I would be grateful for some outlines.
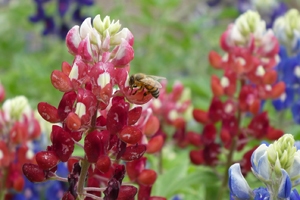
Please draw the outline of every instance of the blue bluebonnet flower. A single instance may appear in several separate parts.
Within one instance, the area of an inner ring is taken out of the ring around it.
[[[252,167],[252,171],[255,176],[266,185],[266,188],[261,187],[257,189],[252,190],[241,173],[240,164],[238,163],[232,165],[229,170],[229,186],[231,194],[230,199],[251,199],[258,200],[281,199],[287,199],[300,200],[300,196],[296,190],[290,190],[295,186],[300,184],[300,173],[299,169],[300,165],[300,153],[294,145],[294,137],[290,134],[286,134],[269,146],[262,144],[253,152],[251,159]]]
[[[275,22],[273,28],[275,35],[278,39],[281,45],[279,54],[280,58],[280,61],[276,67],[278,74],[278,81],[282,81],[285,82],[286,88],[284,93],[277,99],[272,103],[277,111],[290,108],[292,112],[294,121],[298,124],[300,124],[300,100],[294,101],[299,98],[300,90],[300,15],[299,11],[295,9],[291,9],[283,16],[278,18]]]
[[[69,29],[68,23],[66,20],[68,12],[72,13],[72,20],[77,23],[82,23],[86,17],[87,16],[82,16],[81,11],[81,10],[84,6],[88,6],[93,5],[94,1],[95,0],[57,0],[57,9],[60,18],[55,17],[53,17],[57,15],[54,12],[53,15],[52,15],[45,12],[46,7],[46,3],[50,1],[56,1],[54,0],[35,0],[36,8],[36,14],[33,14],[35,15],[29,17],[29,20],[34,23],[41,22],[45,23],[45,27],[43,31],[43,35],[55,34],[59,35],[62,39],[65,39],[65,37]],[[72,4],[75,4],[74,9]]]

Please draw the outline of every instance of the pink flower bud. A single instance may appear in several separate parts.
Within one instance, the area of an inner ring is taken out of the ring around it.
[[[118,200],[123,200],[134,199],[135,196],[137,192],[137,188],[131,185],[122,185],[120,188],[118,196]]]
[[[127,147],[125,152],[122,156],[121,159],[125,161],[131,161],[140,159],[144,154],[145,153],[147,148],[146,147],[145,145],[140,145],[136,144],[138,145],[134,145]]]
[[[119,138],[123,141],[130,144],[134,144],[138,143],[141,139],[142,135],[142,133],[138,128],[130,126],[124,126],[120,133],[119,134]]]
[[[69,50],[69,53],[73,55],[79,54],[78,53],[78,47],[81,41],[81,38],[79,34],[79,26],[77,25],[73,27],[71,28],[73,29],[70,29],[66,37],[66,44]]]
[[[149,185],[153,185],[156,180],[157,176],[157,174],[154,170],[148,169],[144,169],[140,174],[138,177],[139,184],[140,182],[141,184],[149,186]]]
[[[152,136],[158,131],[160,124],[159,119],[155,116],[150,116],[150,117],[147,122],[145,126],[144,133],[147,136]]]
[[[69,129],[73,131],[74,131],[78,130],[81,126],[81,121],[77,114],[73,112],[70,112],[68,115],[67,119],[66,120],[66,124]]]
[[[209,55],[209,59],[210,65],[216,69],[221,69],[223,68],[222,63],[222,58],[218,53],[214,51],[210,51]]]
[[[271,97],[274,99],[279,98],[281,94],[285,91],[285,83],[282,81],[281,81],[277,83],[272,87]]]
[[[54,70],[51,75],[51,81],[53,86],[57,89],[63,92],[67,92],[72,90],[72,84],[68,76],[62,72],[58,71],[59,70]]]
[[[219,77],[213,74],[211,77],[211,88],[214,96],[220,97],[220,96],[224,95],[224,88],[221,86]]]
[[[193,116],[196,121],[201,123],[204,124],[208,123],[209,122],[208,113],[200,109],[194,109],[193,112]]]
[[[94,58],[93,53],[90,41],[89,34],[80,42],[78,49],[78,53],[82,58],[84,61],[85,62],[93,62],[94,60]]]
[[[97,161],[96,164],[97,169],[98,169],[103,173],[107,173],[109,170],[111,166],[111,161],[109,157],[105,155],[101,156],[100,156]]]
[[[52,144],[53,142],[52,149],[62,162],[66,162],[69,159],[73,152],[74,148],[74,142],[69,134],[65,131],[59,126],[55,125],[52,126],[51,138]]]
[[[121,68],[126,67],[129,63],[134,57],[134,51],[132,47],[125,39],[122,39],[122,41],[120,45],[116,47],[117,49],[117,51],[114,57],[111,62],[116,67]]]
[[[37,165],[29,163],[27,163],[23,165],[22,169],[23,173],[30,182],[36,183],[40,182],[44,182],[46,179],[45,175],[44,170]]]
[[[162,135],[157,135],[159,136],[156,136],[150,139],[147,146],[147,153],[151,154],[161,151],[162,148],[164,143],[164,139]]]
[[[53,106],[49,104],[44,102],[40,102],[38,105],[38,110],[39,114],[43,117],[42,118],[51,123],[58,123],[60,120],[58,113],[58,110]]]
[[[192,150],[190,153],[190,159],[193,164],[198,165],[199,165],[204,163],[204,159],[203,150]]]
[[[52,168],[56,166],[60,161],[58,157],[55,153],[54,151],[41,151],[36,154],[36,160],[39,167],[45,170],[51,169]]]
[[[97,131],[93,131],[86,136],[84,142],[84,148],[87,158],[88,161],[92,163],[96,163],[97,161],[99,156],[103,156],[107,154],[107,152],[106,154],[108,144],[109,136],[109,132],[107,131],[100,131],[102,132]]]

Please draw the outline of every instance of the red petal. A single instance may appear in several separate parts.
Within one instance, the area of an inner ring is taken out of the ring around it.
[[[35,183],[42,182],[46,180],[45,175],[45,174],[42,168],[41,168],[37,165],[29,163],[27,163],[23,165],[22,169],[23,173],[29,181]]]
[[[58,110],[53,106],[49,104],[44,102],[40,102],[38,105],[38,110],[39,114],[43,117],[42,118],[49,122],[54,123],[58,123],[60,120],[58,113]]]
[[[162,135],[157,135],[159,136],[156,136],[152,138],[148,141],[147,150],[146,152],[150,154],[155,153],[161,151],[162,148],[164,143],[164,139]]]
[[[54,70],[51,75],[51,81],[53,86],[57,89],[63,92],[68,92],[72,90],[72,84],[68,76],[62,72],[58,71],[59,70]]]
[[[214,142],[216,138],[216,135],[217,131],[214,125],[215,124],[207,124],[209,125],[205,125],[204,130],[203,128],[202,138],[201,138],[204,144],[209,144]]]
[[[97,161],[96,164],[97,169],[98,169],[103,173],[107,173],[109,170],[111,166],[111,161],[109,157],[105,155],[101,156],[100,156]]]
[[[118,196],[118,200],[129,200],[134,199],[135,196],[137,192],[137,188],[131,185],[122,185],[120,188]]]
[[[72,112],[71,111],[68,115],[67,119],[66,120],[66,124],[69,129],[73,131],[79,130],[78,129],[81,127],[81,123],[80,119],[76,113]]]
[[[124,153],[121,157],[122,160],[127,161],[131,161],[140,159],[144,154],[145,153],[147,148],[146,147],[145,145],[134,145],[127,147],[125,152]]]
[[[63,62],[61,67],[61,71],[67,75],[68,77],[72,68],[70,64],[68,62],[64,61]]]
[[[42,169],[47,170],[52,168],[57,165],[60,161],[58,156],[56,155],[54,151],[41,151],[36,154],[36,159],[37,163]]]
[[[128,112],[128,125],[132,125],[136,123],[139,119],[141,115],[142,111],[142,107],[141,106],[137,106],[139,107],[136,107],[132,109]]]
[[[149,186],[149,185],[153,185],[156,180],[157,176],[157,174],[154,170],[148,169],[144,169],[140,174],[138,177],[139,184],[140,182],[141,184]]]
[[[193,112],[193,116],[196,121],[201,123],[204,124],[208,123],[209,122],[208,113],[200,109],[194,109]]]
[[[209,55],[209,59],[210,65],[211,65],[215,68],[218,69],[222,69],[222,58],[218,53],[214,51],[210,51]]]
[[[192,163],[196,165],[200,165],[204,163],[203,150],[197,150],[199,151],[195,150],[192,150],[190,153],[190,158]]]
[[[74,148],[74,142],[69,134],[65,131],[59,126],[55,125],[53,125],[52,128],[51,136],[51,140],[53,144],[52,149],[56,154],[62,162],[66,162],[69,159],[73,152]]]
[[[87,158],[88,161],[92,163],[96,163],[98,159],[99,156],[107,155],[106,154],[107,149],[106,151],[108,145],[109,133],[108,131],[100,131],[102,132],[97,131],[93,131],[86,136],[84,142],[84,148]]]
[[[130,126],[124,126],[120,133],[119,134],[119,138],[123,141],[130,144],[134,144],[138,143],[141,139],[142,137],[142,133],[138,128]]]
[[[68,115],[69,112],[73,111],[73,106],[75,102],[77,96],[76,92],[72,91],[64,94],[62,98],[58,107],[58,111],[57,111],[61,121],[64,121]]]

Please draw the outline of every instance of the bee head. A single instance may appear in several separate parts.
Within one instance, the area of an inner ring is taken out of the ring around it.
[[[134,75],[131,75],[129,81],[129,85],[133,85],[135,81],[134,80]]]

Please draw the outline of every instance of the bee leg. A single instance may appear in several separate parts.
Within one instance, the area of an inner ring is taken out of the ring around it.
[[[130,95],[131,95],[133,91],[133,87],[130,87],[131,93],[130,91]]]
[[[142,86],[131,95],[134,95],[138,92],[140,92],[144,90],[144,87]]]

